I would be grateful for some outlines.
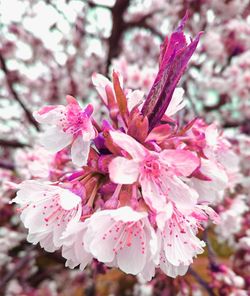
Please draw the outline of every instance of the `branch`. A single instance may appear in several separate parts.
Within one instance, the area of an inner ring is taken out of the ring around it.
[[[40,130],[38,124],[32,115],[32,114],[26,106],[22,101],[19,96],[14,87],[13,82],[11,78],[10,73],[8,69],[4,58],[0,51],[0,65],[4,73],[5,73],[6,79],[7,84],[10,91],[15,100],[17,101],[24,111],[28,120],[36,129],[38,131]]]
[[[213,290],[206,281],[201,278],[190,266],[189,271],[189,272],[196,280],[207,292],[209,296],[216,296],[216,295]]]
[[[14,164],[3,160],[1,160],[0,163],[0,168],[6,169],[9,170],[13,170],[11,171],[15,170],[15,168]]]
[[[157,36],[163,41],[164,39],[164,35],[149,24],[148,25],[147,20],[155,14],[161,11],[159,8],[158,10],[156,10],[144,15],[138,20],[133,21],[129,22],[126,23],[127,28],[136,28],[134,27],[143,28],[148,30],[152,33]]]
[[[0,139],[0,146],[7,147],[15,148],[19,148],[30,147],[30,145],[16,141],[17,140],[8,140]]]
[[[118,56],[121,50],[121,39],[123,35],[123,34],[127,27],[126,23],[124,21],[123,16],[128,7],[130,3],[130,0],[117,0],[115,4],[111,9],[112,17],[112,24],[113,22],[111,34],[108,40],[109,46],[107,58],[107,62],[106,73],[108,73],[108,69],[110,65],[113,58]]]
[[[143,28],[148,30],[152,33],[157,36],[162,40],[164,40],[164,35],[160,32],[158,31],[153,27],[145,22],[143,23],[139,23],[141,24],[134,26],[137,27]]]
[[[112,59],[118,56],[121,51],[121,39],[125,31],[132,28],[144,28],[148,30],[152,33],[157,36],[162,40],[164,39],[163,34],[147,23],[147,19],[161,10],[156,10],[149,13],[143,16],[138,20],[127,22],[124,21],[123,16],[130,4],[130,0],[117,0],[115,4],[111,9],[113,25],[111,34],[108,40],[109,44],[109,49],[107,59],[107,64],[106,73],[108,73],[108,69],[111,63]]]
[[[217,265],[215,261],[216,254],[209,240],[208,234],[208,230],[206,228],[203,233],[203,239],[206,243],[207,248],[208,252],[208,258],[210,262],[210,264],[214,265],[215,264]]]
[[[95,8],[95,7],[108,9],[112,9],[112,7],[110,6],[99,3],[93,3],[95,2],[88,0],[90,1],[82,1],[89,6],[91,8]]]

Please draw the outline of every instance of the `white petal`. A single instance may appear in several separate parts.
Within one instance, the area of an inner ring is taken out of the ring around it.
[[[177,276],[181,276],[185,275],[189,267],[189,265],[184,265],[176,266],[170,263],[169,261],[165,260],[165,262],[162,262],[161,260],[160,266],[161,270],[168,276],[173,277],[171,278],[176,278]]]
[[[221,165],[217,164],[214,162],[209,160],[203,159],[202,160],[200,169],[202,173],[212,179],[213,184],[213,188],[216,190],[223,190],[228,184],[228,178],[226,173],[224,169]]]
[[[151,209],[156,211],[159,212],[166,206],[166,198],[167,196],[160,187],[157,183],[157,181],[152,178],[148,178],[144,177],[141,176],[139,180],[139,181],[141,185],[143,198],[147,204]]]
[[[84,222],[70,223],[67,228],[63,235],[63,239],[62,256],[67,259],[65,265],[71,268],[73,268],[80,264],[81,271],[85,268],[88,263],[90,263],[93,257],[92,256],[84,247],[84,237],[86,233],[88,225],[88,219]]]
[[[56,247],[53,243],[52,236],[51,232],[43,232],[39,233],[29,233],[27,237],[27,241],[31,243],[36,244],[39,242],[40,242],[41,247],[45,249],[48,252],[53,252],[59,248],[60,247]]]
[[[178,112],[180,110],[185,107],[186,103],[187,102],[183,101],[184,89],[182,88],[176,88],[174,91],[172,98],[168,107],[165,113],[167,116],[171,116]]]
[[[56,105],[58,106],[46,106],[40,110],[38,111],[33,112],[33,115],[36,120],[40,123],[49,124],[54,125],[52,124],[57,124],[65,115],[66,107],[61,105]]]
[[[181,225],[176,225],[179,223],[170,219],[166,224],[166,229],[164,232],[163,249],[167,260],[172,264],[176,266],[183,265],[188,265],[192,263],[194,257],[203,252],[204,242],[199,239],[194,233],[189,224],[184,221]],[[171,229],[171,231],[168,230]]]
[[[105,88],[108,85],[112,90],[113,88],[113,86],[110,80],[109,80],[104,76],[100,74],[96,73],[95,72],[92,76],[92,80],[93,84],[96,88],[97,91],[103,100],[106,105],[108,104],[107,96]]]
[[[45,184],[38,181],[32,180],[28,180],[19,184],[19,189],[16,196],[12,201],[13,202],[20,204],[26,204],[30,202],[37,201],[44,199],[43,194],[45,190],[51,192],[51,193],[55,191],[55,189],[51,186]]]
[[[142,280],[146,282],[150,281],[154,276],[155,274],[155,270],[156,266],[154,262],[151,260],[147,260],[145,265],[143,269],[140,273],[140,277],[142,277]]]
[[[68,190],[64,189],[62,189],[59,194],[60,194],[60,204],[62,208],[66,210],[70,210],[77,206],[81,202],[81,198],[77,195]]]
[[[146,252],[144,252],[144,254],[140,251],[141,249],[141,241],[138,236],[132,238],[132,243],[129,247],[125,245],[123,249],[119,251],[118,250],[117,259],[117,263],[119,268],[126,273],[135,275],[141,272],[143,269],[145,265],[146,261]]]
[[[55,153],[61,150],[66,147],[72,142],[73,138],[73,136],[62,131],[59,128],[55,127],[49,127],[46,131],[46,132],[42,134],[40,138],[40,142],[45,148],[53,153]]]
[[[173,211],[173,206],[172,202],[168,202],[165,208],[163,208],[161,212],[157,212],[156,217],[156,222],[159,229],[162,230],[164,229],[166,221],[172,217]]]
[[[98,261],[106,263],[107,262],[112,262],[114,258],[115,253],[114,255],[113,249],[114,245],[114,236],[115,234],[108,236],[108,238],[104,240],[103,237],[104,233],[106,233],[113,223],[110,218],[109,216],[103,216],[101,220],[97,218],[98,219],[95,219],[94,215],[91,217],[89,226],[84,238],[84,241],[85,249],[93,255]],[[91,218],[94,217],[94,219]],[[94,222],[96,221],[97,223]]]
[[[129,160],[123,157],[115,157],[117,158],[113,159],[109,165],[109,170],[110,178],[114,183],[121,184],[131,184],[137,181],[139,174],[139,163],[133,160]]]
[[[175,176],[167,177],[169,178],[165,181],[167,182],[169,187],[169,191],[168,195],[172,202],[176,205],[177,209],[183,213],[183,214],[187,214],[191,213],[198,200],[198,196],[197,192],[182,181],[182,180]]]
[[[144,97],[144,92],[143,92],[139,90],[134,90],[136,91],[133,91],[127,95],[128,100],[127,101],[128,110],[130,111],[136,106],[142,104]]]
[[[202,159],[201,163],[201,167],[200,169],[202,173],[212,179],[211,181],[205,181],[195,178],[191,178],[191,183],[194,189],[198,192],[199,196],[199,202],[207,201],[211,203],[215,202],[219,196],[219,194],[228,184],[228,178],[226,173],[224,169],[220,166],[213,162],[209,160]]]
[[[71,148],[71,153],[72,161],[75,165],[79,166],[83,166],[86,165],[87,162],[90,149],[90,145],[91,143],[90,141],[86,142],[84,142],[82,137],[80,134],[74,141]]]
[[[123,206],[125,207],[118,208],[117,210],[111,210],[109,211],[112,218],[113,218],[117,221],[129,222],[133,221],[134,222],[138,221],[148,216],[147,212],[140,212],[134,211],[131,207],[127,206]]]

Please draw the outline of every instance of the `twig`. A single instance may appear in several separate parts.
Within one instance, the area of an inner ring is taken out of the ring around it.
[[[208,231],[206,228],[203,233],[203,239],[206,243],[207,248],[208,252],[208,258],[210,266],[211,269],[213,270],[217,270],[219,267],[218,263],[216,261],[216,254],[209,240],[208,235]]]
[[[160,32],[158,31],[150,25],[145,22],[145,23],[137,25],[137,27],[140,27],[148,30],[152,33],[157,36],[163,41],[164,39],[164,35]]]
[[[0,65],[4,73],[5,73],[6,79],[7,84],[10,91],[15,100],[17,101],[24,111],[29,122],[35,127],[38,132],[39,130],[39,125],[36,121],[32,115],[32,114],[26,106],[22,101],[19,96],[14,87],[13,82],[11,78],[10,73],[8,69],[4,58],[0,51]]]
[[[209,296],[216,296],[216,295],[213,290],[205,280],[203,279],[190,267],[189,270],[189,272],[196,280],[207,292]]]

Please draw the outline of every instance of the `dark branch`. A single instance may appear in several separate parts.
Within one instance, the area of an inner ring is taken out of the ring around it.
[[[143,28],[148,30],[152,33],[157,36],[162,40],[164,40],[164,35],[160,32],[158,31],[148,23],[147,24],[147,20],[153,16],[155,14],[159,12],[160,12],[160,10],[156,10],[144,15],[139,19],[134,21],[128,22],[126,24],[127,28]]]
[[[125,30],[126,30],[127,26],[125,22],[124,21],[123,16],[128,7],[130,3],[130,0],[117,0],[115,4],[111,9],[112,17],[112,22],[113,22],[111,34],[108,40],[109,46],[107,58],[107,64],[106,71],[108,74],[108,69],[110,65],[113,58],[118,56],[121,50],[121,39]]]
[[[30,145],[16,141],[17,140],[8,140],[0,139],[0,146],[7,147],[15,148],[19,148],[30,147]]]
[[[150,25],[147,20],[160,10],[156,10],[151,12],[143,16],[139,19],[134,21],[129,22],[125,22],[123,16],[130,4],[130,0],[117,0],[115,4],[111,9],[112,17],[113,24],[111,34],[108,40],[109,48],[107,57],[107,61],[106,74],[108,73],[108,70],[111,63],[112,59],[118,56],[122,50],[121,45],[121,40],[123,35],[125,31],[134,28],[143,28],[148,30],[152,33],[157,36],[162,40],[164,39],[163,34],[155,29],[154,27]]]
[[[6,169],[9,170],[15,170],[15,167],[13,163],[8,162],[4,160],[1,160],[0,163],[0,168]]]
[[[32,114],[26,106],[22,101],[19,96],[14,87],[13,82],[11,78],[10,73],[8,69],[4,58],[0,51],[0,65],[2,69],[5,74],[6,78],[6,80],[9,90],[11,93],[14,99],[17,101],[24,111],[28,120],[36,129],[38,131],[40,130],[38,124],[32,115]]]
[[[87,5],[91,8],[97,8],[95,7],[99,8],[112,9],[112,7],[102,4],[98,3],[94,3],[93,1],[82,1],[87,4],[89,4]]]

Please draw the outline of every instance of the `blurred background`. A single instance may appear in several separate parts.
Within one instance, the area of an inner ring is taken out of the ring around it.
[[[165,295],[232,295],[239,296],[249,295],[250,277],[250,215],[249,211],[250,187],[250,0],[88,0],[2,0],[0,4],[0,295]],[[135,277],[126,275],[116,269],[108,270],[96,261],[83,272],[64,268],[64,259],[57,253],[47,254],[38,246],[31,246],[26,241],[26,231],[20,222],[14,206],[8,203],[15,194],[12,182],[18,182],[30,178],[46,178],[43,171],[48,170],[52,160],[37,144],[37,135],[41,128],[32,116],[32,112],[45,105],[52,104],[65,104],[65,95],[70,94],[83,103],[90,102],[98,107],[97,118],[103,112],[90,77],[95,71],[109,77],[112,69],[116,69],[122,74],[126,88],[142,90],[147,95],[157,72],[160,44],[176,27],[188,10],[189,18],[184,31],[191,38],[201,31],[205,31],[199,45],[179,86],[184,88],[187,107],[180,115],[183,121],[199,116],[208,123],[215,122],[232,143],[239,159],[233,164],[231,185],[220,199],[215,208],[222,216],[221,226],[209,226],[206,235],[210,243],[208,250],[197,259],[187,275],[173,280],[158,272],[153,282],[145,284]]]

